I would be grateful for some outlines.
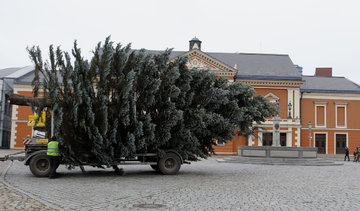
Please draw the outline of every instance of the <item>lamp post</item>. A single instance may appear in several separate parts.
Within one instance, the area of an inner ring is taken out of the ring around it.
[[[312,124],[310,120],[308,124],[309,130],[309,147],[311,147],[311,138],[312,140],[311,132]]]
[[[289,114],[288,117],[289,118],[291,119],[292,117],[291,116],[291,112],[292,106],[291,101],[288,105]]]

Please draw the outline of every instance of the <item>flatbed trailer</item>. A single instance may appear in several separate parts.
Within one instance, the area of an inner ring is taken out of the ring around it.
[[[48,176],[50,172],[50,160],[46,153],[48,140],[45,138],[34,138],[26,137],[23,141],[26,150],[20,153],[3,156],[5,157],[0,157],[0,161],[13,160],[23,161],[25,165],[29,165],[32,174],[38,177]],[[169,175],[177,174],[182,164],[191,164],[185,160],[176,150],[167,149],[162,157],[155,153],[147,153],[135,154],[135,156],[130,158],[120,158],[110,165],[114,167],[118,165],[150,165],[153,169],[162,174]],[[10,98],[10,104],[17,105],[27,106],[37,100],[34,98],[13,94]],[[37,115],[30,115],[29,120],[31,124],[28,121],[28,126],[32,126],[35,127],[35,120],[40,120],[36,126],[37,127],[45,127],[45,113],[42,113],[43,117],[43,120],[39,119]],[[83,166],[103,166],[103,163],[82,163],[78,165],[82,170],[84,170]],[[51,118],[51,125],[53,125],[53,118]],[[60,164],[68,164],[63,162]]]
[[[126,165],[150,165],[153,169],[159,173],[166,175],[172,175],[177,174],[182,164],[190,164],[190,162],[185,161],[179,153],[174,150],[166,150],[164,156],[160,157],[155,153],[147,153],[137,154],[131,158],[119,158],[116,162],[111,164],[111,166]],[[25,165],[29,166],[30,170],[34,176],[39,177],[44,177],[49,175],[50,171],[50,162],[49,158],[46,153],[47,151],[47,143],[37,143],[36,141],[25,144],[25,150],[23,151],[7,155],[0,157],[0,161],[5,161],[9,160],[14,161],[23,161]],[[106,164],[94,163],[82,163],[78,165],[82,170],[84,170],[83,166],[102,166]],[[67,164],[62,162],[61,164]]]

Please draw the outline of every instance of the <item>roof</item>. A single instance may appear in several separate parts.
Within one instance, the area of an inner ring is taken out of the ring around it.
[[[235,53],[206,53],[215,58],[232,67],[237,66],[238,71],[235,77],[241,79],[267,79],[290,80],[301,80],[301,75],[298,71],[288,55],[272,54],[257,54]]]
[[[301,86],[301,92],[316,92],[339,93],[360,93],[360,86],[349,80],[343,77],[330,77],[308,76],[302,76],[298,71],[288,55],[276,54],[260,54],[238,53],[227,53],[203,52],[231,67],[236,67],[238,71],[235,77],[239,79],[254,79],[277,80],[303,80],[304,82]],[[34,66],[28,66],[21,68],[8,68],[0,70],[0,77],[11,77],[15,78],[15,84],[31,84],[34,77]],[[171,51],[170,60],[186,53],[189,51]],[[146,50],[147,53],[154,54],[159,54],[165,51],[151,50]]]
[[[169,58],[170,60],[187,52],[188,51],[171,51],[170,56],[169,54]],[[147,53],[155,55],[163,53],[165,51],[157,50],[146,50],[146,54]],[[139,50],[134,50],[137,51]]]
[[[33,79],[34,79],[34,67],[31,72],[29,72],[21,77],[20,77],[16,79],[15,79],[14,83],[17,84],[31,84]],[[40,77],[42,77],[42,74],[40,74]]]
[[[314,76],[303,76],[303,80],[304,82],[301,86],[300,88],[301,92],[315,92],[334,93],[360,93],[360,86],[344,77],[334,77]]]
[[[233,67],[237,67],[238,71],[235,77],[239,79],[257,79],[280,80],[302,80],[301,75],[293,63],[288,55],[278,54],[260,54],[238,53],[225,53],[203,52],[229,66]],[[172,59],[183,54],[188,51],[172,51],[170,55],[170,59]],[[158,51],[148,50],[146,51],[152,54],[159,54],[164,51]]]
[[[291,60],[288,55],[276,54],[258,54],[236,53],[225,53],[203,52],[229,66],[233,67],[237,67],[238,71],[235,77],[239,79],[254,79],[277,80],[302,80],[301,74],[300,74]],[[27,74],[15,81],[15,83],[26,84],[30,84],[33,78],[33,73]],[[172,51],[169,57],[172,59],[182,55],[189,51]],[[147,53],[154,54],[159,54],[165,51],[156,50],[146,50]]]
[[[34,70],[34,67],[32,66],[28,66],[24,67],[20,67],[10,68],[1,69],[0,72],[0,78],[18,78]]]
[[[191,42],[192,41],[201,41],[195,36],[196,37],[192,38]]]
[[[33,71],[34,70],[34,66],[26,66],[7,76],[7,78],[18,78],[28,73]]]
[[[12,73],[17,71],[18,70],[22,68],[6,68],[4,69],[0,69],[0,78],[3,78],[10,74],[12,74]]]
[[[31,66],[27,66],[25,67],[16,67],[1,69],[0,72],[0,78],[16,78],[20,77],[25,74],[33,70],[34,68]]]

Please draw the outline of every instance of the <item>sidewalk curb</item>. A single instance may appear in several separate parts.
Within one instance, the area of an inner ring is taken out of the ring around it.
[[[59,207],[56,205],[52,203],[45,200],[39,198],[39,197],[32,194],[24,191],[12,185],[6,181],[6,175],[11,166],[12,166],[13,162],[9,162],[11,163],[6,167],[6,169],[2,171],[0,178],[0,183],[4,183],[3,184],[11,189],[15,190],[25,195],[34,200],[38,201],[51,208],[57,210],[63,210],[63,208]]]

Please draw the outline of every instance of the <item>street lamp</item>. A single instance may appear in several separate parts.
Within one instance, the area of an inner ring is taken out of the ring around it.
[[[311,138],[312,140],[311,132],[312,124],[310,120],[308,124],[309,130],[309,147],[311,147]]]
[[[291,116],[291,112],[292,106],[291,101],[288,105],[288,107],[289,113],[288,118],[293,118]]]

